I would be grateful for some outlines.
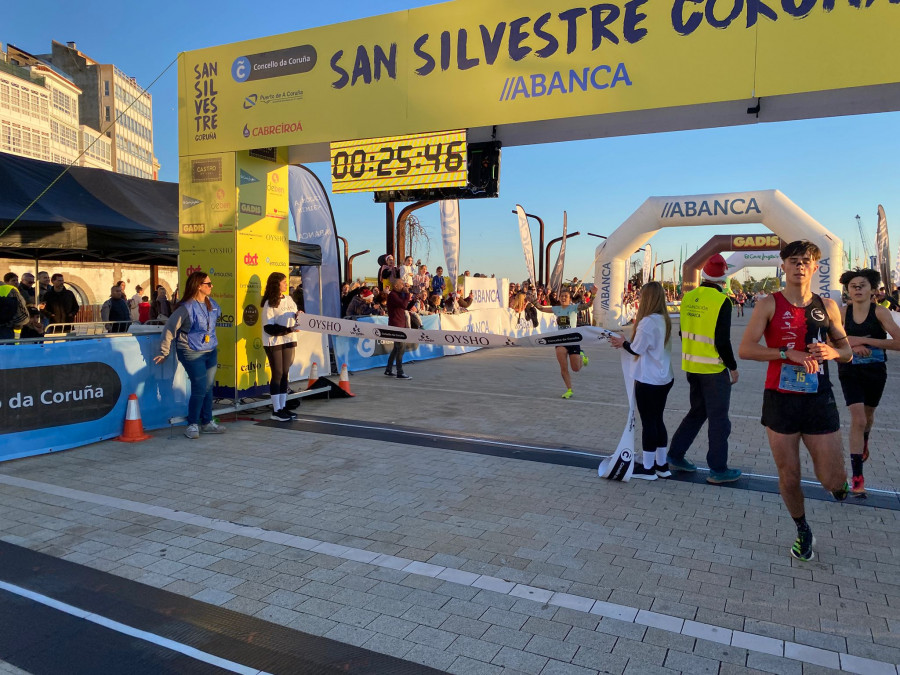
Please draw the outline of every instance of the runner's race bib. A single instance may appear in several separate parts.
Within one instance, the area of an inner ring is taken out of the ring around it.
[[[807,373],[804,367],[790,364],[783,364],[781,368],[778,390],[783,392],[808,394],[818,392],[818,373]]]
[[[870,348],[871,354],[868,356],[861,356],[854,354],[852,362],[852,365],[858,365],[876,363],[884,363],[886,360],[884,350],[879,348]]]

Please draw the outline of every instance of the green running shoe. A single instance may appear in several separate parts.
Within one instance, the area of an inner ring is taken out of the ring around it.
[[[833,491],[832,494],[835,499],[840,502],[845,500],[850,492],[850,485],[845,481],[843,487],[838,490]]]
[[[567,390],[561,397],[561,398],[569,400],[573,395],[573,390],[569,389],[567,389]]]
[[[803,532],[798,531],[798,536],[790,550],[791,557],[803,561],[809,561],[813,560],[815,556],[813,547],[816,543],[815,537],[809,528]]]
[[[581,355],[582,361],[583,366],[587,366],[589,363],[589,358],[585,352],[581,351]]]

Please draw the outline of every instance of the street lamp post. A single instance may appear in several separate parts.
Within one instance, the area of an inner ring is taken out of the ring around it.
[[[525,213],[526,217],[535,219],[539,225],[539,238],[538,261],[539,266],[538,279],[534,281],[536,284],[540,284],[544,283],[543,277],[544,275],[544,240],[545,226],[543,220],[536,215]],[[517,212],[514,208],[511,213],[517,214]]]
[[[370,253],[369,249],[363,251],[355,253],[347,258],[346,269],[346,283],[352,283],[352,262],[356,257]]]
[[[653,273],[650,277],[655,280],[656,268],[675,261],[671,259],[654,264]],[[663,270],[661,270],[660,273],[661,279],[663,276]]]
[[[347,276],[348,258],[348,242],[346,238],[340,235],[336,235],[339,240],[343,243],[343,261],[344,263],[343,268],[345,277],[344,280],[345,283],[349,282],[349,277]]]
[[[546,250],[546,267],[548,278],[550,274],[550,255],[552,246],[557,243],[562,241],[563,237],[558,237],[548,242]],[[577,230],[576,232],[566,235],[566,239],[581,235]],[[548,280],[549,283],[549,277]]]

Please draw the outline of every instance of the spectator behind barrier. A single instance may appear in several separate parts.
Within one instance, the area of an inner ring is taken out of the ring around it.
[[[129,308],[128,302],[124,299],[121,285],[117,284],[111,287],[110,294],[110,298],[105,301],[101,307],[101,320],[110,322],[106,327],[108,332],[117,333],[126,332],[131,322],[131,312]]]
[[[52,285],[47,291],[44,297],[45,306],[42,312],[51,324],[57,324],[74,323],[79,307],[75,294],[70,290],[66,288],[63,274],[57,273],[51,276]]]
[[[26,324],[29,320],[29,314],[25,303],[17,288],[17,276],[9,272],[4,278],[4,282],[0,287],[0,340],[11,339],[15,337],[14,330]],[[16,278],[16,284],[9,283],[11,276]]]

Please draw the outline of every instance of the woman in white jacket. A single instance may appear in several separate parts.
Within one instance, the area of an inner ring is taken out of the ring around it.
[[[297,417],[285,408],[288,389],[289,371],[293,362],[296,343],[293,333],[298,310],[295,303],[287,293],[288,281],[284,274],[275,272],[268,277],[261,304],[264,347],[271,371],[270,394],[272,409],[271,420],[288,422]]]
[[[671,363],[671,322],[668,314],[664,289],[660,283],[654,281],[646,284],[641,288],[639,304],[630,342],[622,336],[611,336],[610,343],[617,348],[623,348],[635,357],[634,390],[635,402],[642,422],[642,464],[634,467],[632,478],[655,480],[659,477],[665,478],[670,476],[666,458],[668,441],[668,435],[663,418],[667,397],[673,385],[674,378]]]

